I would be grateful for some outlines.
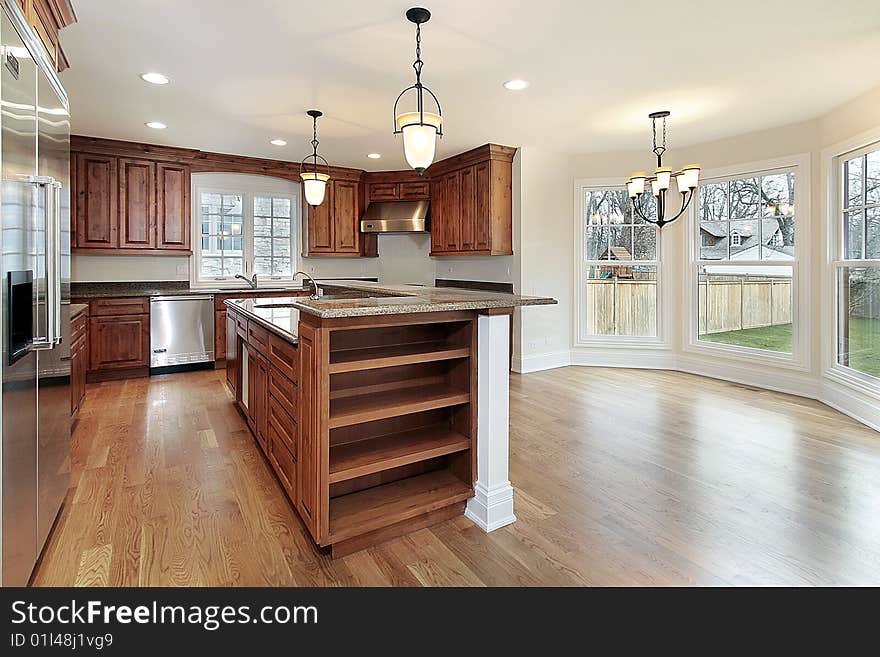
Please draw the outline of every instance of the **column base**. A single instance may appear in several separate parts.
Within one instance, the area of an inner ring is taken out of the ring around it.
[[[475,486],[475,496],[468,500],[464,515],[486,532],[490,532],[517,521],[513,511],[514,491],[509,481],[487,490],[479,481]]]

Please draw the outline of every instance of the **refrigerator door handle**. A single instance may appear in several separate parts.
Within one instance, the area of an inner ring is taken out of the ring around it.
[[[58,220],[60,197],[60,183],[48,176],[29,176],[28,183],[45,192],[45,249],[46,293],[46,330],[45,337],[41,336],[34,340],[34,350],[50,350],[59,344],[61,339],[60,312],[60,238]]]

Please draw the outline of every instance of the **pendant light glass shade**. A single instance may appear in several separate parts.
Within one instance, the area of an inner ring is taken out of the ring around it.
[[[645,172],[636,172],[626,181],[629,198],[635,198],[645,192],[645,188],[646,176]]]
[[[436,139],[442,124],[442,117],[438,114],[427,112],[422,112],[422,123],[420,123],[420,112],[408,112],[397,116],[397,127],[402,132],[404,145],[404,154],[409,165],[417,171],[422,172],[433,162],[436,146]]]
[[[327,183],[329,180],[329,175],[315,172],[300,173],[303,183],[304,191],[306,202],[312,206],[318,206],[322,204],[325,198]]]

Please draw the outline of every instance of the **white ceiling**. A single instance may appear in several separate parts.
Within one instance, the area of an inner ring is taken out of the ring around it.
[[[670,109],[670,146],[691,144],[812,118],[880,84],[880,3],[875,0],[729,0],[725,2],[614,0],[425,0],[434,17],[423,29],[423,80],[443,102],[445,138],[437,149],[443,157],[490,141],[513,146],[540,146],[567,152],[597,152],[650,147],[649,110]],[[410,4],[396,0],[74,0],[79,22],[63,31],[62,42],[72,67],[61,76],[71,98],[74,133],[297,161],[310,151],[311,124],[304,111],[315,106],[326,114],[319,124],[320,151],[334,164],[377,170],[405,167],[401,144],[392,134],[392,105],[397,94],[412,81],[414,31],[403,15]],[[162,88],[140,81],[139,73],[159,70],[173,81]],[[532,82],[525,92],[509,92],[500,84],[516,76]],[[158,133],[143,126],[147,120],[163,121],[169,128]],[[289,141],[282,149],[267,143],[276,136]],[[382,152],[381,160],[368,160],[366,153]]]

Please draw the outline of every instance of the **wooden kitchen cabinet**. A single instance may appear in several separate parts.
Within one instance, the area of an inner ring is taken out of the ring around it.
[[[124,158],[118,160],[119,174],[119,246],[125,249],[153,249],[156,245],[156,207],[154,195],[156,180],[156,163],[146,160],[137,160]]]
[[[237,319],[234,313],[223,311],[225,322],[225,326],[224,330],[226,342],[224,349],[227,384],[236,400],[240,400],[241,392],[239,388],[240,355],[241,349],[239,340],[237,334]]]
[[[156,247],[163,250],[176,250],[189,251],[191,247],[190,228],[191,205],[190,200],[191,172],[188,166],[159,162],[156,166]]]
[[[339,179],[328,182],[324,203],[314,208],[303,201],[303,215],[306,219],[303,226],[304,244],[303,255],[314,257],[378,257],[376,236],[361,234],[360,227],[363,187],[359,180]]]
[[[117,202],[118,186],[117,180],[118,158],[110,156],[75,153],[72,159],[75,169],[75,218],[76,248],[84,248],[113,249],[118,248],[118,206]]]
[[[70,323],[70,357],[71,379],[70,387],[71,395],[71,415],[75,415],[80,408],[85,395],[86,385],[86,374],[88,367],[88,326],[89,318],[87,310],[75,316]]]
[[[75,200],[72,213],[73,251],[79,253],[121,255],[186,255],[191,253],[191,210],[190,205],[191,165],[165,161],[143,150],[132,153],[132,149],[121,147],[94,147],[95,152],[76,149],[90,147],[81,145],[82,138],[73,138],[72,143],[72,158],[71,184]]]
[[[90,348],[90,371],[100,371],[137,368],[149,368],[150,361],[149,346],[149,315],[121,315],[117,316],[99,316],[90,318],[89,344]]]
[[[431,214],[432,256],[497,255],[512,255],[512,162],[516,148],[489,144],[433,164],[428,171],[431,181],[432,210]]]
[[[61,49],[59,38],[59,31],[77,20],[70,0],[17,0],[26,21],[34,31],[42,44],[50,60],[59,72],[67,67],[67,62]]]

